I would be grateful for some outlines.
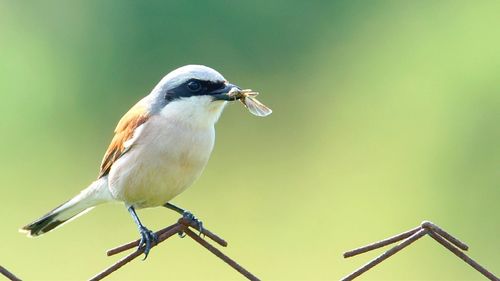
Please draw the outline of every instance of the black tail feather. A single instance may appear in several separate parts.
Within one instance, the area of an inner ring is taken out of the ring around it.
[[[29,224],[21,228],[20,232],[26,233],[28,236],[35,237],[50,231],[69,219],[63,220],[57,218],[59,213],[55,211],[68,202],[64,202],[66,203],[60,205],[49,212],[40,218]]]
[[[37,236],[47,232],[53,229],[66,221],[57,220],[56,215],[57,214],[51,214],[49,213],[41,218],[25,226],[20,230],[24,232],[25,232],[30,236]]]
[[[30,236],[38,236],[50,231],[93,208],[96,205],[107,202],[111,200],[111,195],[107,187],[107,178],[102,178],[94,182],[88,187],[80,192],[80,193],[65,203],[59,206],[33,222],[21,228],[20,231],[29,235]]]

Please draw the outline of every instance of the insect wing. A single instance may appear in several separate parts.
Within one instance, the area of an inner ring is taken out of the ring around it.
[[[270,115],[272,112],[272,110],[263,104],[255,98],[253,97],[256,95],[246,95],[244,103],[247,108],[252,114],[260,117],[264,117]]]

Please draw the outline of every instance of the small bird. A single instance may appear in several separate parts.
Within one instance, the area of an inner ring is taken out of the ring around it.
[[[141,236],[139,248],[144,247],[145,258],[157,239],[154,233],[143,225],[136,213],[136,209],[163,206],[173,210],[194,221],[202,229],[202,224],[189,212],[170,203],[172,199],[191,185],[199,177],[207,163],[214,146],[215,134],[214,127],[228,101],[236,100],[228,94],[233,88],[241,89],[230,83],[218,72],[211,68],[200,65],[187,65],[174,70],[166,75],[149,94],[132,107],[120,120],[114,132],[114,136],[103,158],[97,180],[93,182],[76,196],[20,230],[32,237],[48,232],[96,206],[103,203],[116,201],[124,203],[138,228]]]

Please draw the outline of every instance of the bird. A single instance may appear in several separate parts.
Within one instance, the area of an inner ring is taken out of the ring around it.
[[[134,105],[119,121],[114,131],[114,135],[102,161],[97,179],[71,199],[19,230],[31,237],[42,235],[66,223],[98,205],[109,202],[123,202],[138,228],[141,237],[139,247],[144,249],[145,259],[151,248],[157,241],[156,234],[143,225],[136,212],[139,209],[163,206],[175,211],[192,220],[202,231],[202,223],[192,213],[169,202],[189,187],[199,177],[206,166],[214,146],[215,138],[215,125],[228,102],[235,99],[228,94],[232,89],[240,87],[230,83],[217,71],[209,67],[201,65],[186,65],[173,70],[163,77],[150,93]]]

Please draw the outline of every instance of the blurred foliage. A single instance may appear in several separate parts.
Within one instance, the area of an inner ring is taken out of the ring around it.
[[[470,256],[500,275],[500,188],[500,82],[500,1],[191,1],[0,1],[0,129],[2,133],[0,149],[2,233],[1,263],[25,280],[81,280],[91,276],[115,260],[104,256],[104,250],[139,236],[128,214],[121,205],[104,205],[66,226],[38,239],[27,239],[15,230],[74,195],[96,177],[100,161],[119,116],[151,89],[164,74],[181,65],[193,63],[208,65],[222,72],[232,83],[261,91],[261,100],[275,110],[273,115],[263,120],[252,116],[239,105],[229,106],[217,126],[217,145],[205,173],[195,185],[173,201],[203,218],[205,225],[231,242],[226,252],[264,280],[339,280],[377,253],[343,261],[341,252],[416,226],[422,219],[430,219],[471,245]],[[189,240],[175,239],[154,249],[147,262],[134,262],[112,276],[109,280],[208,280],[241,279],[238,274]],[[367,274],[365,280],[481,280],[478,273],[427,238]],[[155,229],[175,221],[176,215],[162,208],[140,211],[145,224]]]

